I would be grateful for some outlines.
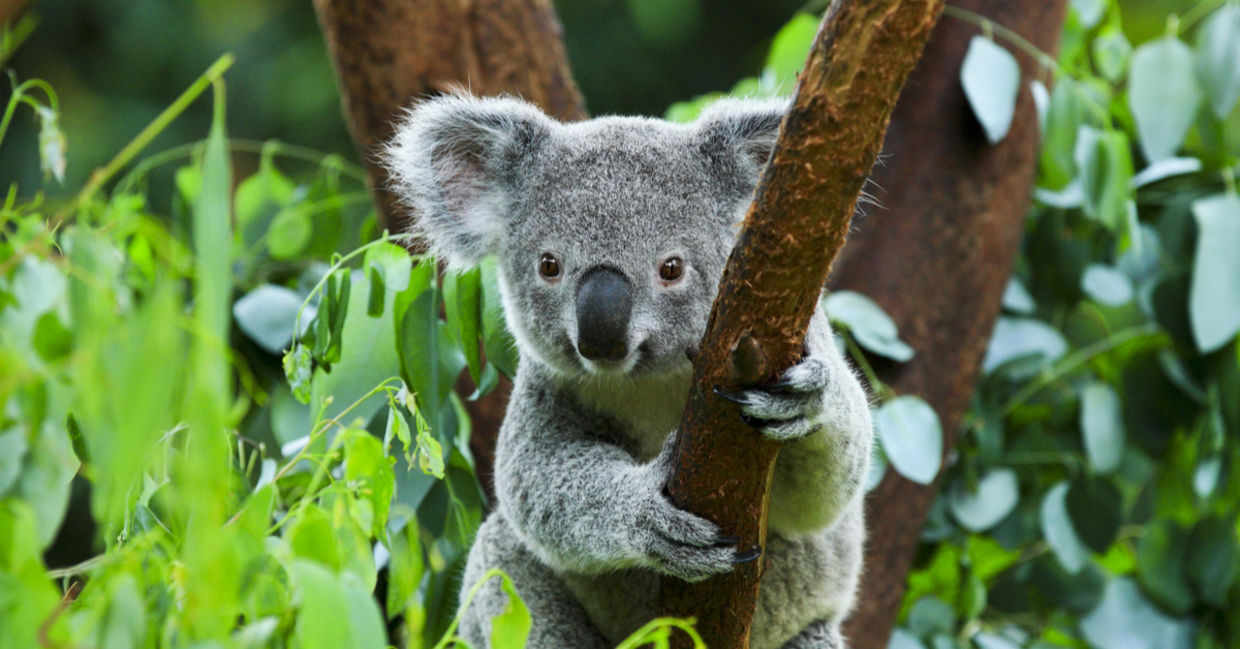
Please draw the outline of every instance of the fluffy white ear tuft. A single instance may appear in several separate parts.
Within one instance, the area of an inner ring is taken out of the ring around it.
[[[379,153],[400,200],[412,210],[415,232],[425,239],[431,253],[457,267],[475,265],[482,257],[497,252],[504,224],[512,204],[520,163],[540,146],[556,124],[533,105],[511,98],[477,98],[466,95],[445,95],[420,102],[405,112],[394,136]]]
[[[695,123],[699,132],[701,149],[724,176],[736,174],[747,181],[746,192],[751,189],[758,173],[769,157],[779,132],[780,124],[788,106],[787,98],[763,99],[740,99],[724,98],[705,108]]]

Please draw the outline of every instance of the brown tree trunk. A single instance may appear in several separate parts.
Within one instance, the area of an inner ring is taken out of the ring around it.
[[[944,17],[900,98],[885,145],[885,164],[875,169],[874,179],[886,191],[879,196],[885,206],[860,219],[833,273],[832,287],[859,291],[875,300],[897,322],[902,337],[916,349],[916,356],[908,363],[879,366],[879,376],[899,393],[921,395],[937,412],[943,425],[945,453],[950,453],[973,390],[979,365],[1000,307],[1001,297],[1019,246],[1034,180],[1040,133],[1027,81],[1045,77],[1031,58],[1019,54],[1024,80],[1011,132],[998,146],[990,146],[971,112],[959,83],[959,69],[970,39],[979,29],[956,18]],[[891,471],[867,500],[868,545],[859,607],[845,629],[853,649],[886,649],[924,521],[938,488],[914,484]],[[978,13],[1021,34],[1044,52],[1056,52],[1066,0],[954,0],[953,5]]]
[[[337,75],[346,122],[365,166],[381,227],[399,230],[406,221],[387,187],[386,171],[376,162],[375,149],[392,136],[394,117],[419,97],[463,87],[477,95],[512,94],[533,102],[549,114],[567,122],[586,118],[584,104],[570,71],[561,36],[561,29],[550,0],[313,0]],[[512,383],[501,375],[499,387],[478,401],[465,401],[474,426],[473,444],[481,482],[490,493],[494,437],[502,420]],[[458,393],[463,396],[473,392],[468,378],[458,383]]]
[[[780,446],[765,439],[741,421],[734,405],[712,394],[716,385],[732,392],[744,386],[771,381],[800,358],[804,337],[831,263],[843,243],[860,192],[881,147],[886,127],[900,90],[929,37],[943,5],[942,0],[846,0],[833,3],[821,25],[773,151],[727,265],[694,369],[693,386],[678,430],[676,468],[668,487],[675,504],[718,523],[726,534],[740,538],[743,548],[764,548],[772,469]],[[738,565],[734,572],[693,584],[669,578],[662,581],[660,603],[664,614],[697,617],[699,633],[712,649],[747,648],[750,622],[756,605],[762,560]]]
[[[399,227],[401,214],[386,186],[385,172],[376,162],[375,149],[392,135],[394,118],[417,97],[462,88],[480,96],[506,93],[519,96],[542,107],[548,114],[564,120],[580,120],[586,116],[583,102],[570,71],[561,38],[561,29],[550,0],[313,0],[336,72],[344,110],[351,134],[368,171],[382,227]]]

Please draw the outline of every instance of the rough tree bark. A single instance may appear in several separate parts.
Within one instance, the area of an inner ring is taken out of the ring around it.
[[[846,0],[833,3],[820,27],[775,146],[726,267],[695,366],[693,385],[679,428],[675,470],[668,489],[676,505],[714,521],[745,547],[764,548],[771,478],[779,445],[764,439],[739,419],[735,406],[712,394],[715,385],[730,391],[773,379],[800,359],[804,336],[832,261],[843,244],[859,193],[874,163],[899,92],[926,44],[943,6],[942,0]],[[757,597],[762,560],[739,565],[734,572],[695,584],[664,578],[660,595],[663,614],[697,617],[699,633],[712,649],[745,648]]]
[[[902,337],[917,350],[910,362],[877,365],[879,377],[900,393],[920,395],[937,411],[943,426],[945,452],[950,453],[972,393],[979,365],[1000,307],[1000,299],[1019,247],[1034,181],[1039,138],[1037,119],[1030,91],[1022,89],[1011,131],[1003,142],[991,147],[970,111],[959,82],[960,64],[977,27],[947,16],[941,22],[902,95],[887,136],[885,164],[875,169],[874,180],[885,189],[883,209],[872,209],[859,222],[833,272],[831,287],[858,291],[877,301],[897,323]],[[859,607],[845,628],[852,649],[885,649],[897,614],[924,520],[939,487],[918,485],[891,471],[866,501],[869,538]],[[1055,52],[1067,0],[953,0],[953,6],[980,14],[1019,33],[1044,52]],[[1032,58],[1019,54],[1024,79],[1045,78]]]
[[[379,144],[391,137],[396,114],[419,97],[463,87],[479,95],[513,94],[539,105],[548,114],[568,122],[586,118],[584,104],[570,71],[561,36],[561,27],[549,0],[313,0],[334,66],[348,127],[367,172],[381,227],[400,229],[400,211],[387,187],[386,175],[373,153]],[[489,494],[495,435],[502,420],[512,383],[502,376],[497,389],[477,401],[465,401],[476,431],[473,443],[480,480]],[[474,392],[468,377],[462,377],[456,388],[463,397]]]
[[[514,94],[540,106],[549,114],[564,120],[580,120],[586,116],[583,102],[570,72],[561,37],[561,28],[549,0],[313,0],[336,72],[348,126],[369,174],[382,226],[396,222],[400,211],[394,208],[394,197],[384,190],[387,178],[373,155],[377,145],[391,137],[394,117],[417,97],[463,87],[478,95]]]

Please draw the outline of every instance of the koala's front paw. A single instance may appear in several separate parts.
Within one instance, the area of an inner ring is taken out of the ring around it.
[[[672,432],[666,440],[662,450],[656,458],[639,470],[639,489],[643,492],[638,509],[633,541],[645,565],[659,572],[693,582],[730,571],[735,564],[755,560],[760,554],[755,550],[738,550],[738,539],[723,536],[718,526],[706,519],[676,507],[664,488],[671,475],[676,433]]]
[[[821,428],[824,408],[824,393],[830,381],[830,367],[820,359],[811,356],[786,371],[780,380],[767,385],[745,390],[738,394],[733,394],[717,387],[713,390],[718,396],[738,404],[744,421],[770,438],[781,441],[788,441],[806,437]]]

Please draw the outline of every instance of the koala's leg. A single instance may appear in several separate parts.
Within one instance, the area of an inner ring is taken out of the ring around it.
[[[500,568],[510,577],[532,617],[532,626],[527,647],[542,649],[604,649],[607,645],[588,619],[584,610],[556,575],[523,546],[501,514],[495,512],[482,524],[470,553],[462,586],[462,597],[491,568]],[[484,649],[489,646],[491,619],[506,608],[508,599],[498,578],[493,578],[479,590],[462,619],[459,632],[475,649]]]
[[[836,626],[826,621],[820,621],[812,624],[794,638],[783,645],[781,649],[846,649],[843,639]]]

